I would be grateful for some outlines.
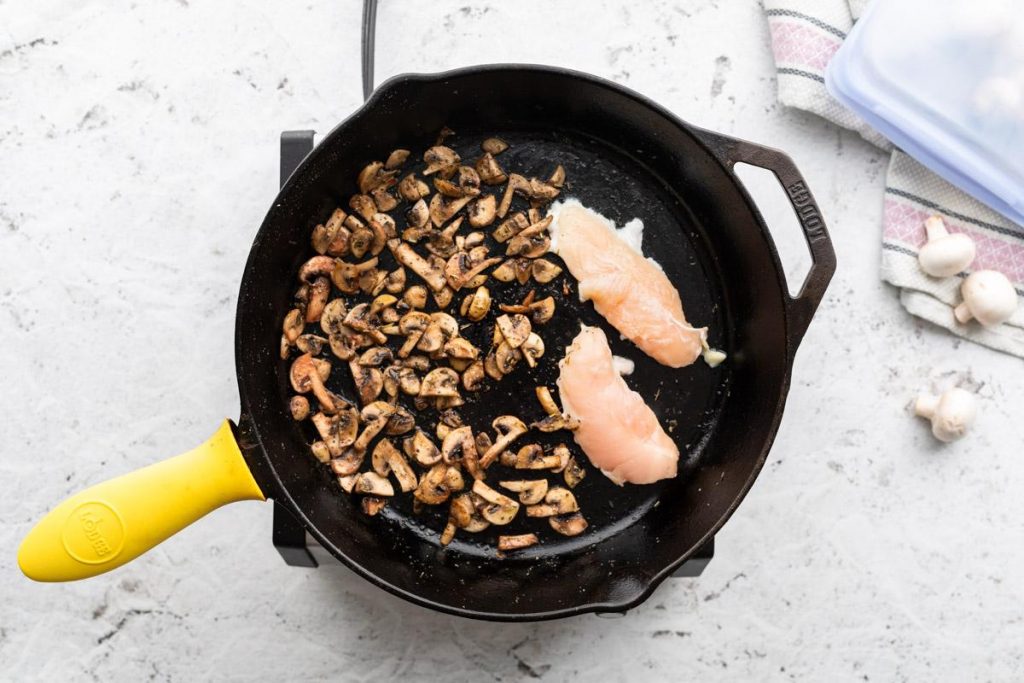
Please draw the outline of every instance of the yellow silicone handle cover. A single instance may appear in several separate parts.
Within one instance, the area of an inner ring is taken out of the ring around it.
[[[96,576],[127,563],[213,510],[227,503],[244,500],[266,500],[245,463],[232,432],[230,423],[226,420],[210,439],[191,451],[96,485],[65,500],[44,517],[28,534],[19,548],[18,563],[24,574],[35,581],[70,581]]]

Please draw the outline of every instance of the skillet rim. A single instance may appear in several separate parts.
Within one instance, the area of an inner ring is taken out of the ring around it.
[[[518,613],[477,611],[434,601],[390,583],[372,570],[351,559],[331,542],[303,512],[276,471],[273,460],[263,444],[259,426],[253,418],[246,382],[248,376],[244,368],[242,328],[244,298],[239,295],[235,323],[235,366],[241,405],[240,423],[246,445],[242,450],[265,494],[287,508],[313,538],[344,565],[374,585],[398,597],[428,609],[456,616],[489,621],[514,622],[543,621],[590,613],[624,613],[646,601],[663,581],[720,531],[746,497],[763,468],[779,428],[790,386],[794,356],[803,334],[793,336],[786,280],[774,241],[759,210],[729,164],[709,146],[709,139],[740,142],[756,147],[767,148],[690,124],[648,97],[605,78],[567,68],[521,63],[500,63],[463,67],[440,72],[398,74],[384,81],[361,106],[331,129],[295,169],[276,195],[253,240],[240,283],[240,290],[244,292],[253,273],[253,260],[262,237],[273,229],[270,219],[276,205],[291,192],[303,170],[328,148],[327,142],[343,133],[352,122],[369,115],[390,92],[408,83],[429,83],[488,73],[548,74],[587,82],[627,98],[659,115],[693,139],[715,164],[723,169],[742,197],[754,218],[772,260],[775,282],[782,300],[784,335],[789,349],[770,426],[749,476],[719,518],[690,549],[652,574],[640,592],[619,601],[588,602],[542,612]]]

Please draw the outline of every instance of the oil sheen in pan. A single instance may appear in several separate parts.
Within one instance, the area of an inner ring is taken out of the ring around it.
[[[702,241],[687,210],[673,199],[639,160],[606,144],[568,132],[548,131],[475,131],[463,128],[445,142],[467,160],[479,156],[479,141],[495,134],[511,144],[498,158],[506,170],[545,178],[560,162],[568,178],[561,198],[575,199],[621,225],[638,216],[643,222],[644,255],[652,256],[651,245],[658,244],[657,261],[681,294],[687,318],[695,325],[709,325],[709,344],[724,348],[727,331],[716,273],[706,273],[700,264],[711,260],[699,257]],[[614,354],[633,360],[636,369],[625,381],[645,398],[680,449],[680,478],[699,464],[704,442],[728,391],[729,375],[728,362],[713,370],[700,361],[679,370],[662,366],[624,339],[595,312],[591,303],[579,301],[575,280],[565,274],[546,286],[492,283],[494,302],[517,302],[534,287],[539,297],[551,293],[558,303],[554,319],[540,329],[546,348],[544,361],[532,370],[523,363],[498,383],[477,394],[465,393],[466,404],[458,409],[465,422],[481,430],[500,414],[514,414],[529,422],[544,416],[533,391],[539,383],[555,389],[557,363],[583,324],[599,326],[606,332]],[[460,555],[494,557],[497,535],[536,531],[541,538],[539,545],[508,555],[506,561],[535,560],[554,553],[569,552],[604,540],[632,525],[654,505],[667,482],[644,486],[616,486],[588,462],[568,432],[541,433],[534,431],[515,445],[532,442],[548,445],[566,443],[577,458],[587,463],[588,476],[574,491],[590,527],[579,537],[567,538],[553,533],[545,520],[517,519],[506,527],[492,527],[478,534],[459,533],[444,551],[450,558]],[[447,518],[447,505],[427,506],[414,515],[410,495],[393,498],[372,523],[378,533],[388,533],[389,527],[400,527],[435,545]],[[495,465],[490,470],[489,482],[545,476]],[[490,325],[477,325],[463,333],[479,349],[489,346]],[[330,389],[350,397],[347,372],[333,374]],[[435,411],[421,411],[418,422],[429,432],[438,419]],[[503,254],[503,246],[491,241],[492,253]],[[571,285],[568,296],[561,292],[563,279]],[[544,257],[564,267],[557,255],[549,254]],[[554,483],[561,475],[546,475]]]

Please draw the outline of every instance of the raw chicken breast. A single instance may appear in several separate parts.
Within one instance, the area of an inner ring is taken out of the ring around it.
[[[648,355],[665,365],[676,368],[691,364],[702,352],[708,329],[690,327],[685,318],[679,293],[656,263],[644,257],[640,250],[642,223],[636,218],[619,231],[607,218],[585,207],[576,200],[568,200],[552,207],[553,222],[550,229],[553,239],[552,248],[565,262],[570,272],[579,282],[580,300],[593,300],[597,312]]]
[[[580,420],[580,425],[573,433],[575,439],[593,464],[615,483],[646,484],[676,476],[679,449],[663,429],[654,413],[638,393],[629,388],[618,372],[604,332],[596,327],[583,326],[559,363],[560,375],[557,383],[564,413]]]

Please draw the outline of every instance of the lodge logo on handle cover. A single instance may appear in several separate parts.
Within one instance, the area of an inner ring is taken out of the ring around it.
[[[119,515],[111,506],[100,502],[87,502],[77,507],[70,515],[65,523],[62,535],[63,546],[70,556],[81,562],[88,564],[101,564],[116,558],[124,546],[124,525]]]

